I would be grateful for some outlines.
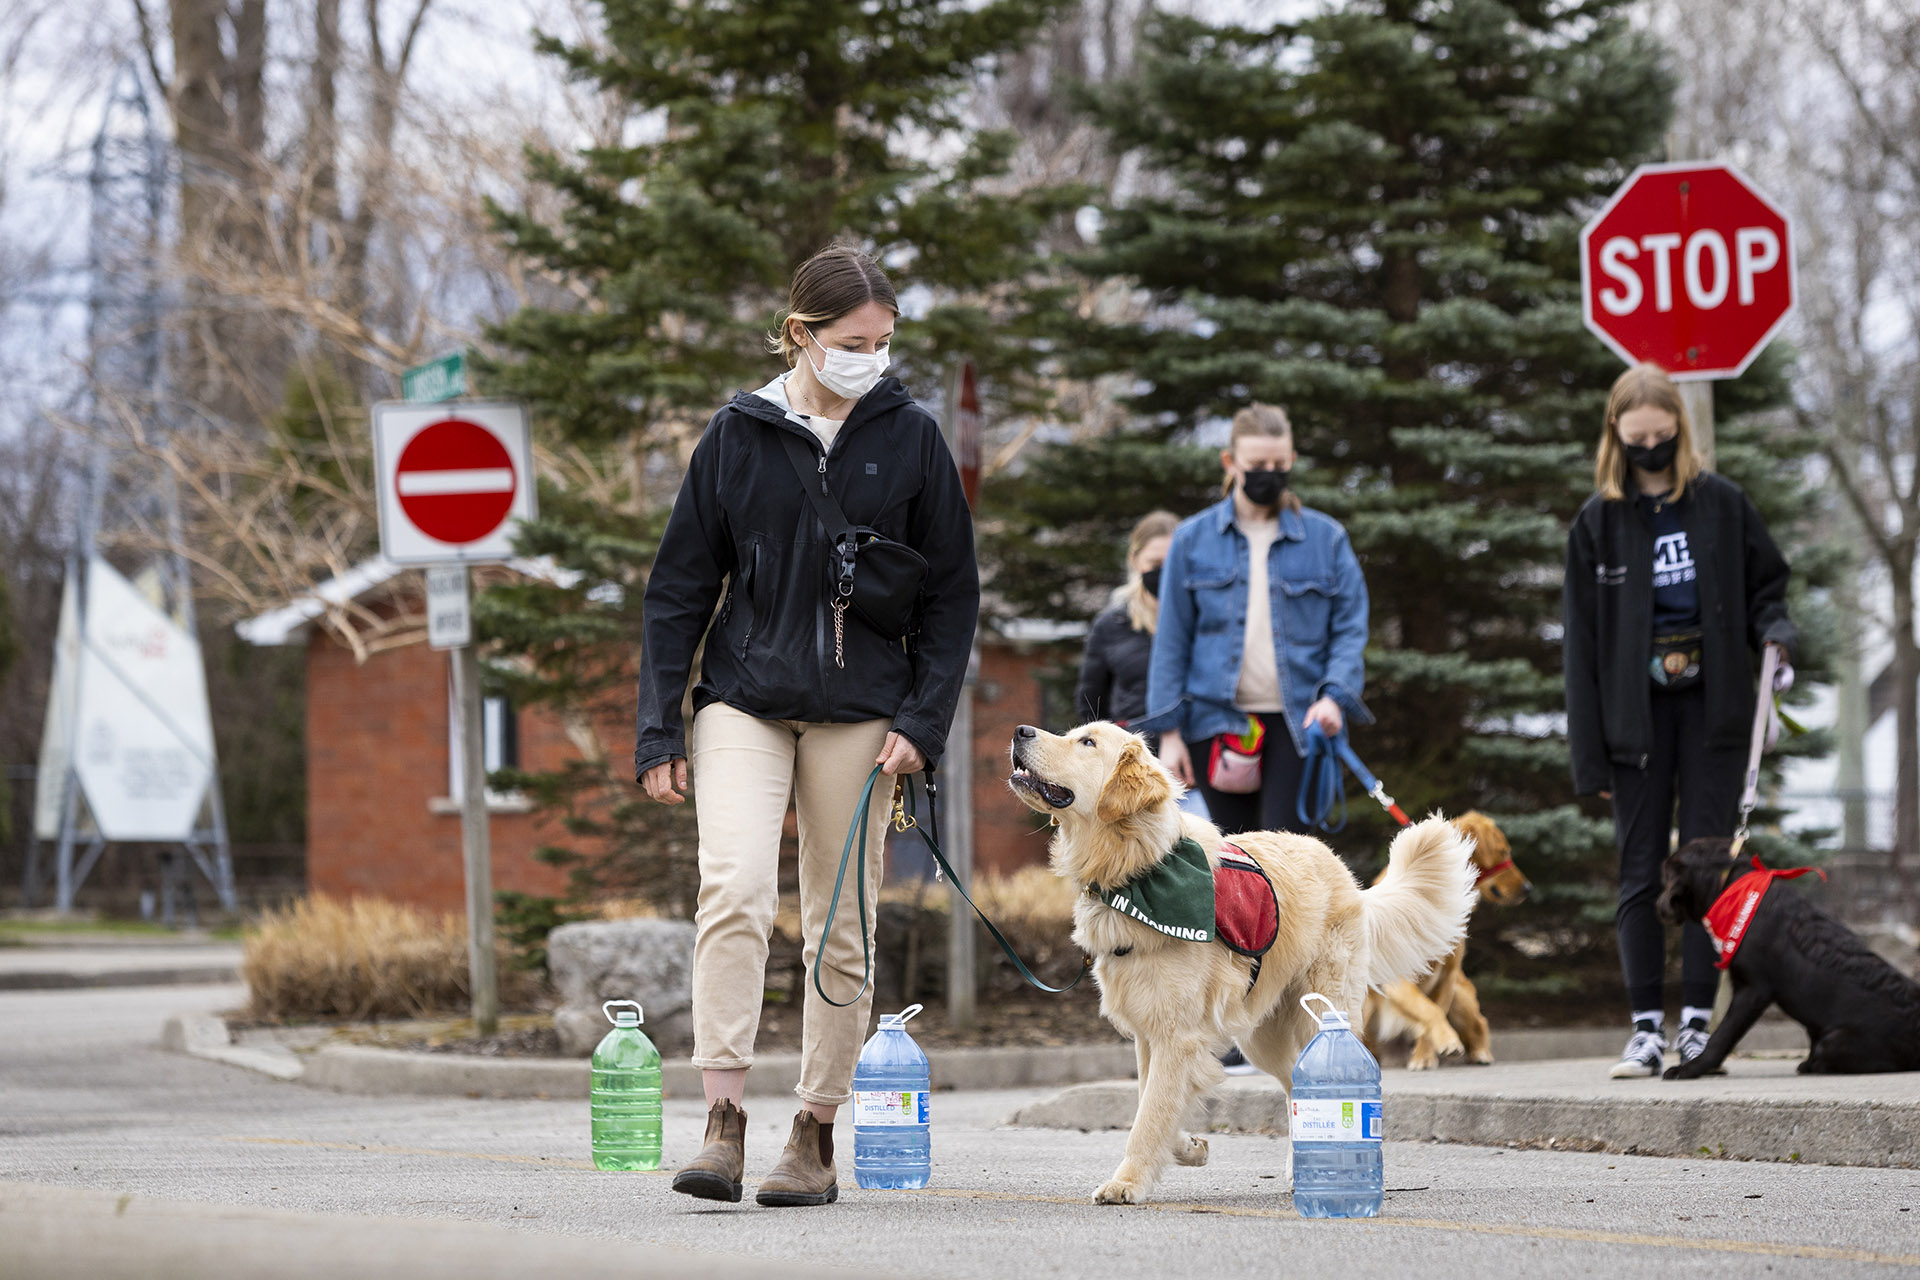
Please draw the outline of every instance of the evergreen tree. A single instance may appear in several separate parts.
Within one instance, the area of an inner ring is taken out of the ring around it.
[[[1367,698],[1380,723],[1355,731],[1356,746],[1409,813],[1482,807],[1498,817],[1539,892],[1525,911],[1483,922],[1482,934],[1529,935],[1533,967],[1516,950],[1475,941],[1477,965],[1530,974],[1536,993],[1563,987],[1574,965],[1608,988],[1615,857],[1604,807],[1571,799],[1558,642],[1561,568],[1568,521],[1588,492],[1605,394],[1620,364],[1580,323],[1576,235],[1582,222],[1634,164],[1657,155],[1673,84],[1659,49],[1628,27],[1625,3],[1552,4],[1533,0],[1358,0],[1299,23],[1256,29],[1163,17],[1152,32],[1136,82],[1101,97],[1094,108],[1116,145],[1141,157],[1146,194],[1110,210],[1089,271],[1135,279],[1157,304],[1150,323],[1087,331],[1066,344],[1087,374],[1130,369],[1144,384],[1133,405],[1155,437],[1179,436],[1259,399],[1287,407],[1304,460],[1295,484],[1305,501],[1344,522],[1364,565],[1373,603]],[[1796,498],[1789,459],[1732,443],[1724,447],[1731,468],[1783,520]],[[1363,868],[1382,859],[1390,822],[1363,799],[1337,846]],[[1723,415],[1779,397],[1779,359],[1720,389]]]
[[[755,387],[775,370],[764,345],[794,266],[835,239],[862,247],[885,263],[909,311],[895,341],[896,369],[923,399],[937,394],[940,374],[961,353],[974,358],[989,392],[1018,399],[1042,355],[1037,317],[1051,299],[1034,247],[1047,225],[1081,198],[1069,190],[1014,193],[1006,169],[1013,138],[971,129],[961,115],[969,87],[1002,56],[1025,45],[1063,0],[887,0],[866,4],[788,0],[600,0],[605,33],[589,47],[543,39],[539,45],[621,108],[629,141],[567,156],[536,152],[532,170],[560,199],[554,221],[523,210],[495,210],[514,248],[588,302],[522,310],[490,334],[503,354],[483,370],[486,388],[532,401],[540,435],[573,465],[576,483],[543,489],[541,521],[522,540],[527,553],[546,553],[582,576],[575,585],[529,584],[490,591],[479,604],[479,625],[506,651],[532,660],[511,677],[518,695],[594,719],[630,706],[643,577],[661,526],[656,501],[670,491],[698,429],[737,386]],[[642,803],[628,763],[614,758],[543,778],[509,778],[567,814],[571,833],[610,845],[612,858],[580,867],[599,883],[623,882],[671,908],[690,908],[694,869],[685,853],[684,816]]]

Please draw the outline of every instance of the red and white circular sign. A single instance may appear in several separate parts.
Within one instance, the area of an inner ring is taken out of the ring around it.
[[[530,448],[525,410],[515,404],[468,402],[455,405],[378,404],[373,410],[382,552],[396,564],[437,564],[495,562],[511,559],[513,534],[519,522],[536,518]]]
[[[1766,345],[1791,311],[1795,294],[1791,232],[1787,218],[1739,172],[1726,165],[1685,162],[1640,166],[1581,231],[1583,313],[1586,325],[1626,361],[1652,361],[1680,380],[1737,377]]]
[[[454,416],[431,424],[414,436],[401,452],[397,462],[396,491],[402,511],[424,534],[446,543],[471,543],[497,530],[511,512],[517,481],[513,459],[493,433],[474,423]]]

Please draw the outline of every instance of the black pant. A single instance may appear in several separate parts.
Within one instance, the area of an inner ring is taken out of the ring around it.
[[[1646,769],[1614,765],[1612,772],[1614,818],[1620,859],[1620,883],[1616,920],[1619,951],[1631,1011],[1662,1008],[1666,936],[1655,906],[1662,882],[1661,865],[1669,852],[1677,789],[1679,838],[1682,843],[1696,838],[1732,836],[1746,764],[1743,752],[1710,751],[1706,743],[1704,686],[1675,693],[1651,691],[1652,740]],[[1682,928],[1682,1005],[1705,1007],[1713,1004],[1718,982],[1713,945],[1701,924],[1689,922]]]
[[[1226,835],[1259,830],[1306,832],[1298,817],[1297,802],[1304,763],[1283,723],[1284,712],[1261,717],[1266,722],[1266,736],[1263,744],[1261,789],[1255,793],[1224,793],[1212,788],[1207,779],[1215,739],[1207,739],[1190,746],[1193,769],[1212,821]]]

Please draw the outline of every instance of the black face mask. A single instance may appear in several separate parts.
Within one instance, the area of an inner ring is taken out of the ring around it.
[[[1162,568],[1157,566],[1144,572],[1140,576],[1141,585],[1147,593],[1157,598],[1159,592]]]
[[[1268,507],[1277,504],[1288,485],[1289,472],[1281,470],[1249,470],[1242,473],[1241,483],[1242,491],[1249,502],[1257,506]]]
[[[1623,444],[1624,451],[1630,463],[1635,467],[1650,473],[1664,472],[1672,465],[1677,455],[1678,441],[1676,436],[1651,446]]]

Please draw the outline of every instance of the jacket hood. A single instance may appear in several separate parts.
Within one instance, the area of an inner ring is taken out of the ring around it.
[[[847,425],[889,412],[912,403],[913,399],[904,384],[897,377],[887,376],[854,405],[846,421]],[[729,401],[729,406],[756,418],[776,424],[793,422],[786,405],[777,403],[759,394],[741,390]]]

